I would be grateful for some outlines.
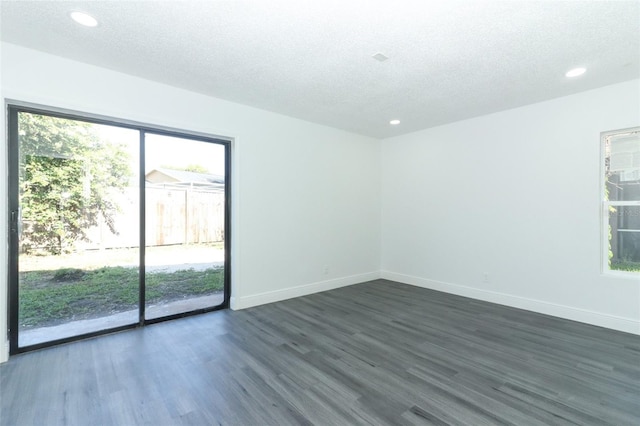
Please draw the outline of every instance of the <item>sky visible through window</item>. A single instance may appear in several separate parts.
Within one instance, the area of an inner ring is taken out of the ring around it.
[[[146,133],[145,162],[145,174],[154,169],[170,166],[177,169],[184,169],[191,166],[199,166],[212,174],[225,176],[225,149],[223,145],[164,135]],[[104,141],[110,143],[135,142],[139,141],[139,131],[115,126],[94,124],[96,131]],[[139,166],[139,160],[137,155],[131,155],[131,170],[137,170]]]

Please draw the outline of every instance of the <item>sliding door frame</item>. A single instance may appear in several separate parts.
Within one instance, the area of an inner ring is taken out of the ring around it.
[[[166,127],[150,125],[138,122],[11,100],[6,100],[6,107],[8,144],[8,242],[9,246],[8,257],[8,332],[11,355],[78,340],[97,336],[160,322],[223,309],[229,308],[231,293],[231,153],[233,139]],[[18,335],[19,327],[19,237],[18,223],[19,201],[19,146],[18,113],[28,113],[130,129],[138,131],[140,136],[139,143],[140,156],[139,163],[140,208],[139,247],[139,314],[138,321],[130,324],[101,330],[49,341],[27,346],[19,347]],[[145,319],[145,252],[146,242],[145,173],[145,137],[147,133],[175,137],[220,145],[224,146],[225,157],[224,206],[224,265],[223,269],[224,299],[222,304],[157,318]]]

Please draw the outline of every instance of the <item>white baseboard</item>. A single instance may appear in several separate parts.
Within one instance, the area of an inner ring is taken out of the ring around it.
[[[421,278],[388,271],[380,271],[380,277],[385,279],[462,296],[540,313],[629,333],[640,335],[640,320],[638,319],[620,317],[563,305],[496,292],[460,285]]]
[[[379,271],[371,272],[317,282],[299,286],[247,296],[236,297],[232,296],[230,299],[230,307],[234,310],[238,310],[260,305],[276,302],[288,299],[307,295],[373,280],[381,278]]]

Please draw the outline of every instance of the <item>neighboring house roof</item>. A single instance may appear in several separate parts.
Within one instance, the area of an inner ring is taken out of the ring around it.
[[[145,175],[145,179],[149,182],[154,183],[166,183],[211,184],[224,184],[224,177],[218,175],[185,171],[168,169],[166,168],[159,168],[151,171]]]

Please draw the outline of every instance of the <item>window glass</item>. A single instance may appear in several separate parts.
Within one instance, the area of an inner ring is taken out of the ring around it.
[[[610,132],[603,137],[604,164],[604,201],[605,223],[604,230],[606,243],[604,248],[605,270],[640,274],[640,129],[635,129],[619,132]]]

